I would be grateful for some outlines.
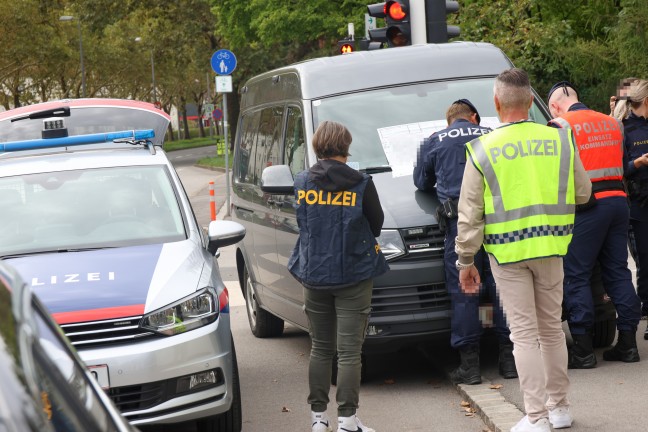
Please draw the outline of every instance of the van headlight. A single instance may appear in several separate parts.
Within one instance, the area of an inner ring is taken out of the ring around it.
[[[140,327],[165,335],[171,336],[204,326],[213,322],[217,319],[219,312],[218,305],[213,294],[208,290],[204,290],[200,292],[173,304],[157,310],[144,316],[141,322]]]
[[[383,254],[387,260],[391,260],[396,258],[405,254],[405,249],[403,241],[398,230],[382,230],[380,235],[377,239]]]

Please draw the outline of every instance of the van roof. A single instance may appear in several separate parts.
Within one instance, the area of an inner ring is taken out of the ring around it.
[[[460,42],[453,42],[441,44],[424,44],[405,47],[367,51],[359,51],[349,54],[339,55],[308,60],[270,71],[252,78],[242,87],[241,108],[271,100],[287,99],[286,92],[297,94],[296,98],[313,99],[363,89],[417,82],[481,76],[495,76],[504,70],[512,67],[512,63],[500,49],[490,43]],[[288,80],[278,86],[284,89],[280,92],[268,91],[268,80],[275,85]],[[263,96],[254,91],[259,86],[263,87]]]

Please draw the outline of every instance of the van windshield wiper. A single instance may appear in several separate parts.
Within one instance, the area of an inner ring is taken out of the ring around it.
[[[379,173],[384,172],[391,172],[392,168],[389,166],[378,166],[374,167],[367,167],[363,169],[359,170],[367,174]]]

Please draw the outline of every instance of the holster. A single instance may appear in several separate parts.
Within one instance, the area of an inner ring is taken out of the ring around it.
[[[439,230],[443,233],[445,234],[447,230],[447,218],[445,217],[445,213],[442,205],[441,205],[437,207],[436,212],[436,217],[438,222]]]

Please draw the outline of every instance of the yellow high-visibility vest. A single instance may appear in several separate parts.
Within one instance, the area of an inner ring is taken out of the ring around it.
[[[494,256],[499,264],[504,264],[545,257],[565,255],[572,236],[575,206],[574,166],[575,150],[570,130],[553,128],[527,121],[505,125],[467,144],[467,157],[482,174],[484,181],[484,249]]]

